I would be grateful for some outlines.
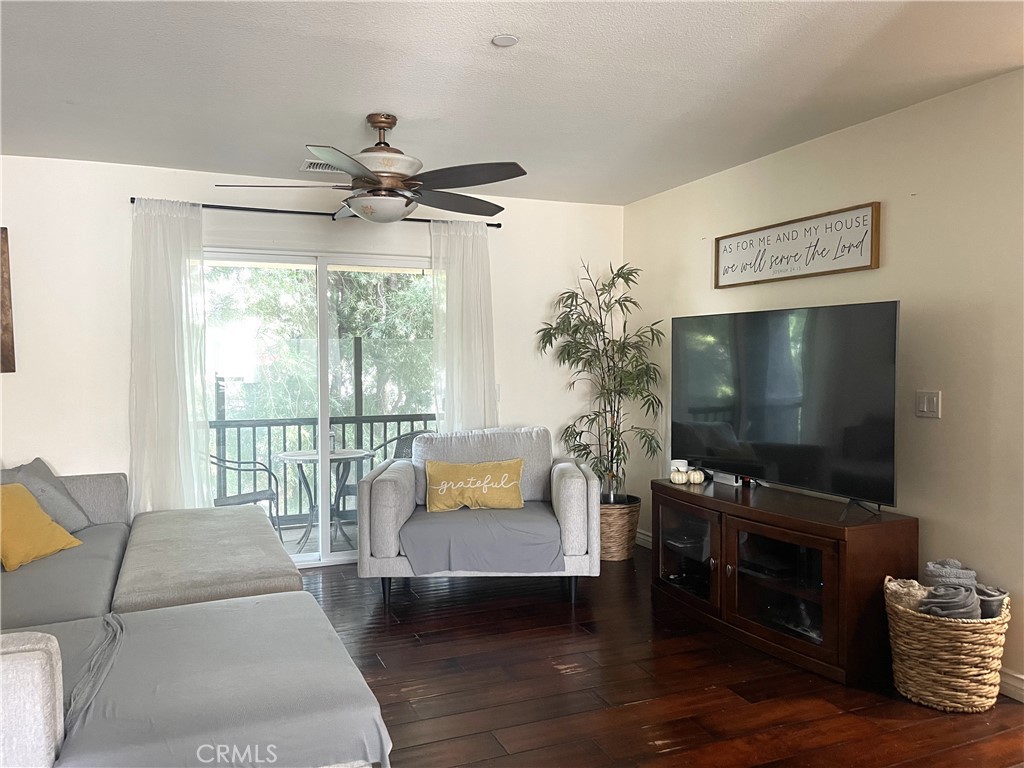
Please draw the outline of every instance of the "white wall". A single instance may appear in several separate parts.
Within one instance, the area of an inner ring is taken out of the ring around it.
[[[637,295],[646,310],[646,320],[684,315],[890,299],[901,300],[897,405],[898,511],[920,518],[920,560],[957,557],[978,570],[980,581],[1010,588],[1017,614],[1024,605],[1024,496],[1020,477],[1024,466],[1024,229],[1022,76],[1020,70],[804,144],[629,205],[625,213],[624,259],[645,269]],[[881,268],[876,270],[719,290],[713,288],[713,245],[716,236],[874,200],[881,201]],[[941,389],[944,409],[940,421],[913,417],[913,392],[918,389]],[[1010,627],[1004,663],[1009,670],[1024,671],[1024,618],[1017,616]],[[649,499],[649,479],[664,475],[664,467],[637,459],[630,468],[630,491]],[[657,355],[668,373],[670,357],[667,343]],[[645,509],[640,528],[650,530],[649,509]]]
[[[62,474],[128,470],[129,274],[133,196],[190,200],[199,202],[329,211],[340,193],[216,189],[214,183],[271,183],[263,180],[167,169],[11,156],[0,158],[0,220],[9,230],[17,372],[0,376],[0,459],[6,467],[43,455]],[[600,264],[621,261],[622,207],[492,198],[504,206],[501,230],[490,230],[497,378],[500,389],[499,416],[503,425],[544,424],[554,433],[579,406],[578,396],[565,392],[565,376],[536,352],[534,333],[548,315],[557,292],[574,278],[581,256]],[[205,238],[209,244],[343,252],[429,254],[428,226],[421,224],[374,225],[359,221],[208,211],[204,220]],[[428,208],[416,213],[428,217]]]

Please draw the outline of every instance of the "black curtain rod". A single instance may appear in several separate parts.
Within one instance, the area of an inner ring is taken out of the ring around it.
[[[201,204],[202,209],[226,210],[235,211],[299,215],[329,217],[333,218],[334,214],[330,212],[310,211],[264,208],[210,204]],[[427,219],[410,217],[400,220],[403,221],[421,223],[429,223],[433,220]],[[486,226],[492,228],[502,228],[501,222],[485,222]],[[131,197],[130,201],[133,205],[136,201],[136,197]]]

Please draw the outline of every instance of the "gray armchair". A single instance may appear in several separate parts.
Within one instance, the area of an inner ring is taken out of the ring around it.
[[[390,459],[379,465],[358,484],[358,576],[365,578],[380,578],[385,602],[389,602],[392,577],[442,576],[568,576],[571,599],[575,600],[577,576],[597,576],[600,572],[600,482],[589,467],[570,459],[552,459],[551,435],[545,427],[499,429],[454,433],[423,433],[414,438],[411,459]],[[430,514],[425,508],[427,460],[466,463],[515,459],[524,459],[521,489],[524,501],[523,510],[460,510]]]

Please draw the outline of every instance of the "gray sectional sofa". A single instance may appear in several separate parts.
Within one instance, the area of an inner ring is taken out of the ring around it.
[[[64,486],[85,510],[91,524],[73,533],[83,544],[0,575],[0,680],[5,700],[0,720],[0,764],[6,766],[188,766],[273,764],[277,766],[388,766],[391,744],[376,701],[328,620],[311,595],[302,591],[301,576],[282,548],[264,512],[255,506],[145,513],[130,521],[124,475],[63,477]]]

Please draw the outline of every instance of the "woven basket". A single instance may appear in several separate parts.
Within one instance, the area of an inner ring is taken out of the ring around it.
[[[936,709],[949,712],[983,712],[994,706],[999,691],[1000,671],[1005,635],[1010,618],[1010,598],[1004,599],[1000,616],[990,619],[953,619],[923,614],[895,603],[886,589],[885,594],[893,661],[894,684],[899,692],[912,701]]]
[[[601,561],[619,561],[633,558],[641,503],[640,497],[626,496],[626,503],[600,504]]]

